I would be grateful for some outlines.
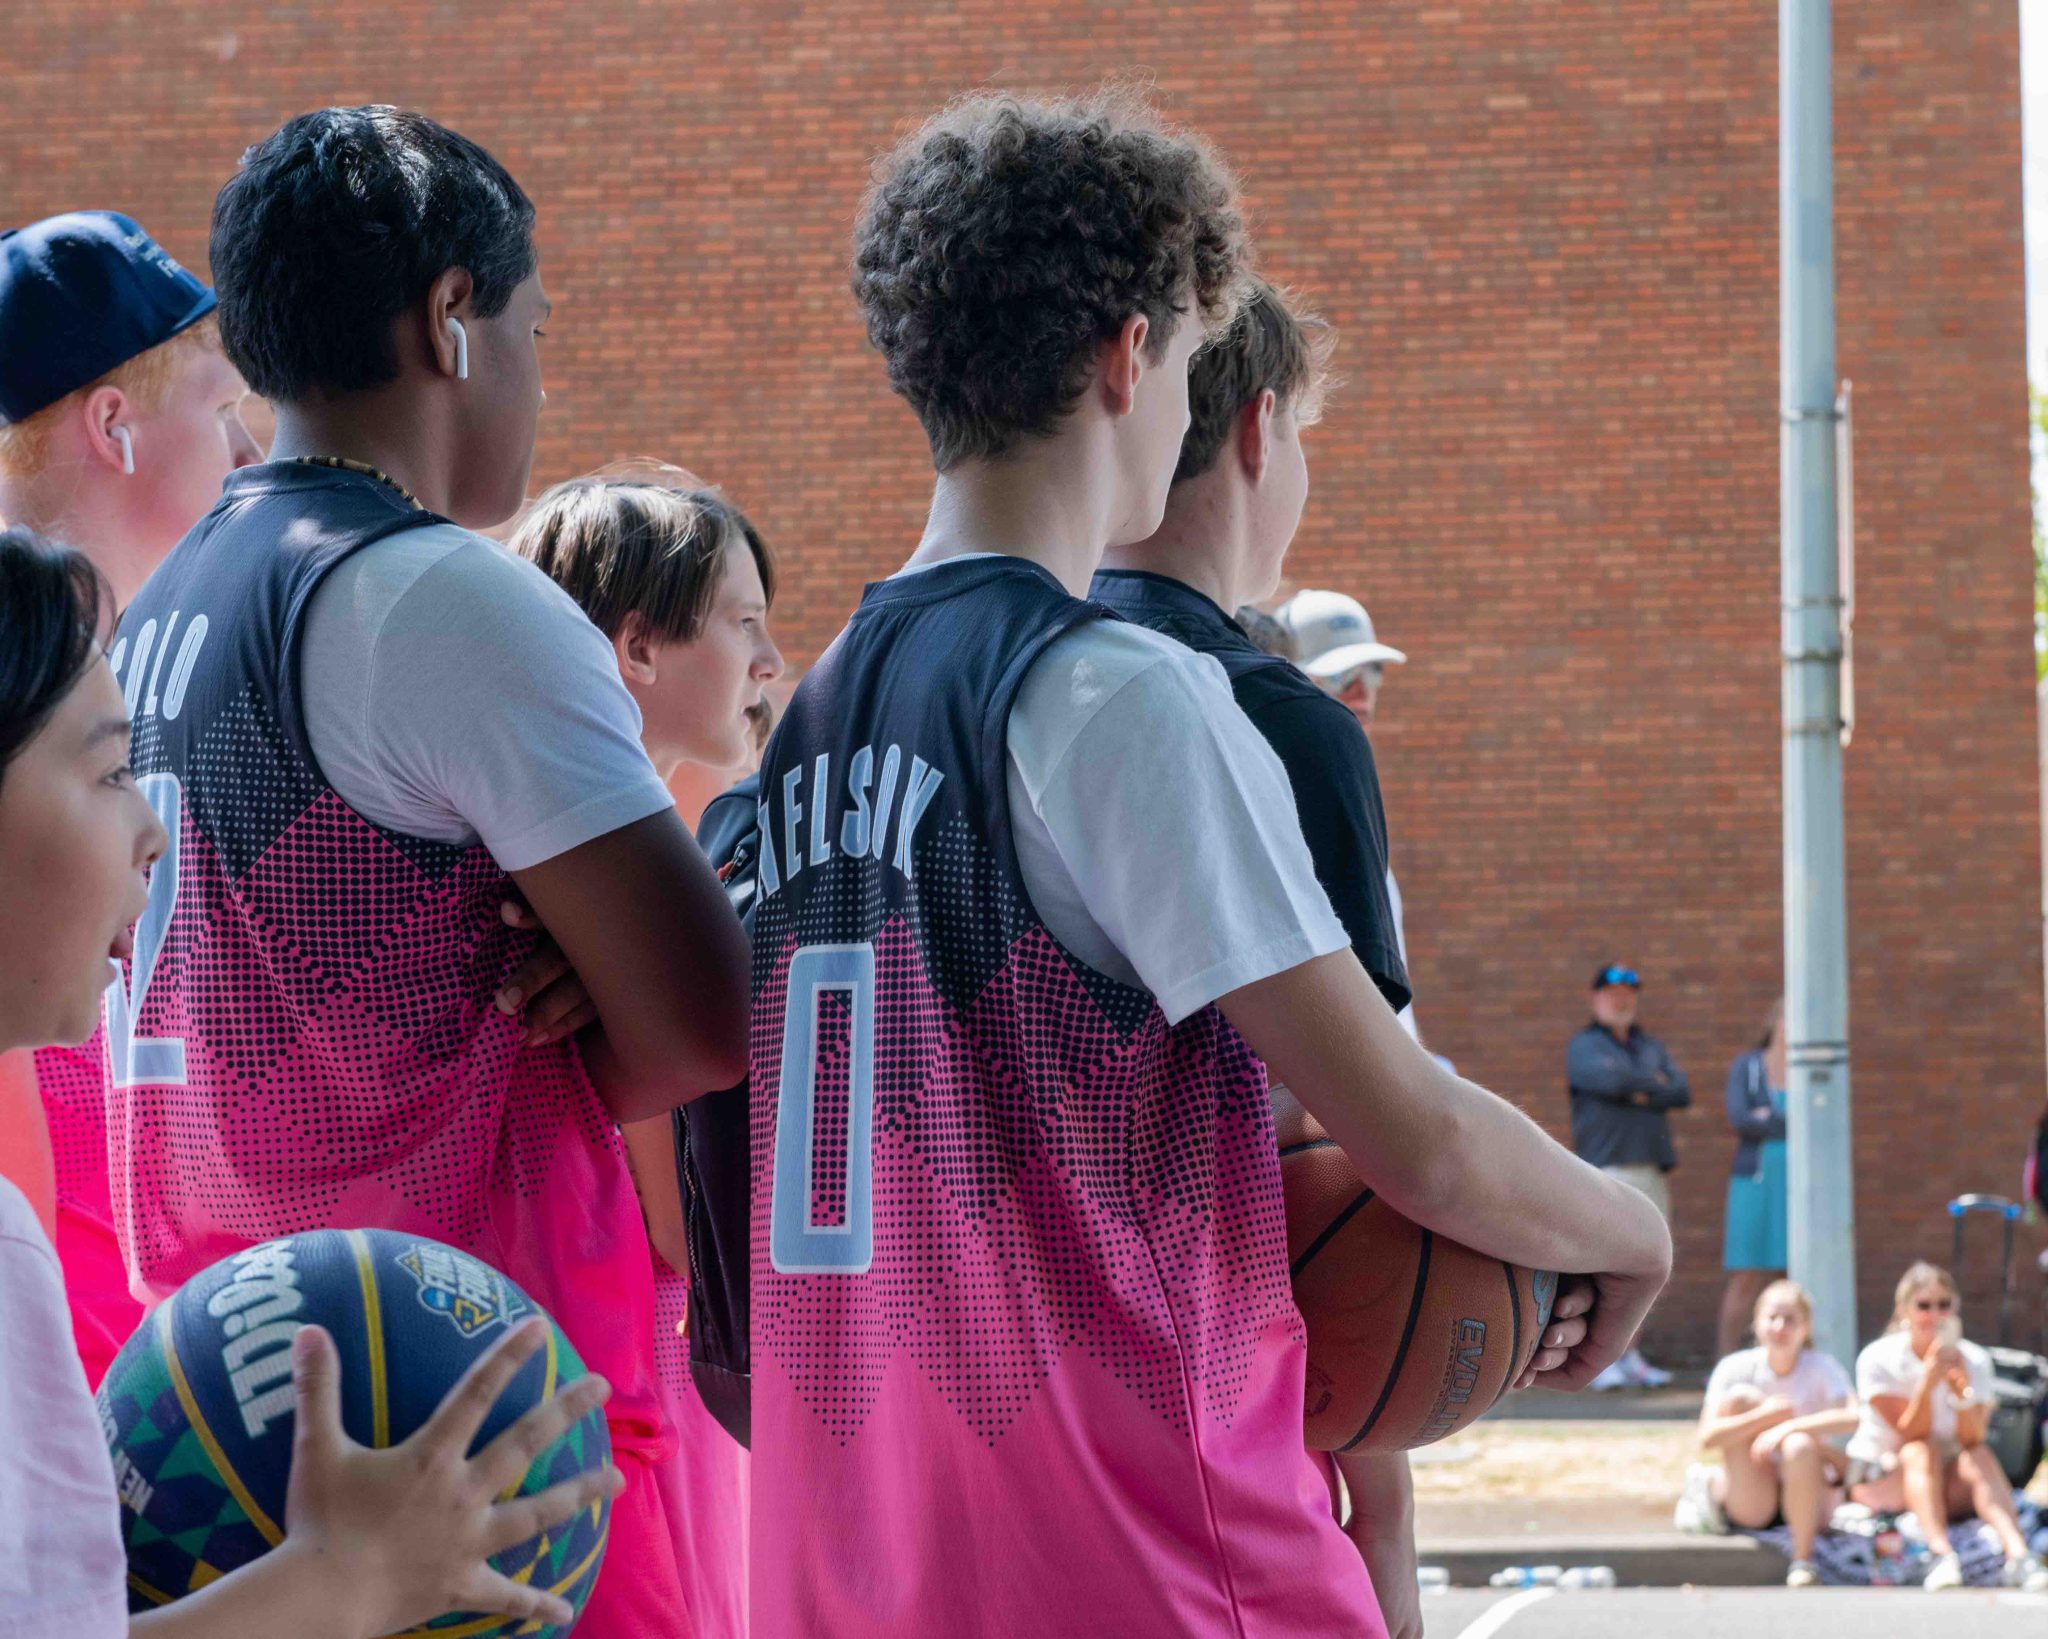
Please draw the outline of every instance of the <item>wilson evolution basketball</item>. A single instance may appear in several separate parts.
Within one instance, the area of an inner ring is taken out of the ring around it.
[[[1346,1451],[1392,1451],[1429,1444],[1461,1430],[1493,1405],[1534,1356],[1558,1286],[1556,1275],[1507,1264],[1423,1229],[1379,1200],[1361,1181],[1335,1142],[1310,1123],[1281,1147],[1293,1289],[1308,1330],[1305,1435],[1311,1448]]]
[[[317,1322],[333,1336],[339,1357],[343,1424],[352,1439],[375,1448],[397,1444],[422,1425],[469,1366],[514,1325],[541,1310],[509,1279],[471,1256],[431,1240],[377,1230],[313,1232],[275,1240],[234,1255],[195,1276],[155,1310],[117,1356],[96,1397],[118,1480],[132,1611],[146,1611],[194,1592],[281,1542],[295,1415],[291,1341],[301,1325]],[[495,1556],[495,1568],[563,1596],[581,1612],[601,1565],[608,1533],[610,1501],[601,1500],[565,1524]],[[586,1369],[565,1335],[550,1322],[549,1345],[514,1377],[476,1440],[475,1450]],[[528,1495],[609,1461],[610,1446],[603,1413],[594,1409],[540,1455],[518,1489]],[[511,1618],[452,1614],[410,1631],[416,1634],[557,1635],[565,1628],[526,1626]]]

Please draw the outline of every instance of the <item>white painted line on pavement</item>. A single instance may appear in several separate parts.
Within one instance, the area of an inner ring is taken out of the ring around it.
[[[1457,1635],[1457,1639],[1490,1639],[1501,1631],[1522,1610],[1553,1595],[1558,1590],[1548,1587],[1535,1587],[1517,1593],[1489,1608]]]

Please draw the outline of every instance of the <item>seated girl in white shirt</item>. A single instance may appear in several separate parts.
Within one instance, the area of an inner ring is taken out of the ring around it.
[[[1724,1469],[1710,1481],[1713,1498],[1733,1526],[1759,1530],[1783,1520],[1793,1535],[1793,1561],[1787,1576],[1788,1587],[1807,1587],[1819,1581],[1812,1561],[1813,1543],[1841,1499],[1843,1460],[1827,1442],[1854,1429],[1859,1418],[1848,1376],[1837,1360],[1811,1347],[1812,1316],[1809,1296],[1797,1282],[1781,1279],[1762,1290],[1753,1312],[1753,1329],[1760,1346],[1732,1353],[1716,1364],[1703,1403],[1699,1440],[1702,1449],[1720,1451]]]
[[[1950,1273],[1927,1262],[1915,1262],[1899,1280],[1890,1328],[1861,1352],[1857,1364],[1857,1388],[1864,1408],[1847,1453],[1868,1476],[1852,1488],[1853,1499],[1877,1510],[1911,1510],[1936,1558],[1923,1586],[1934,1591],[1962,1586],[1963,1572],[1946,1527],[1953,1520],[1978,1517],[1997,1534],[2007,1556],[2005,1582],[2032,1591],[2048,1591],[2048,1568],[2030,1552],[2013,1510],[2012,1488],[1985,1442],[1993,1401],[1993,1367],[1985,1351],[1961,1338],[1959,1292]]]
[[[311,1639],[370,1639],[457,1609],[565,1624],[573,1614],[563,1599],[514,1583],[488,1566],[487,1556],[617,1492],[620,1477],[608,1467],[530,1498],[497,1503],[505,1478],[605,1398],[604,1380],[588,1375],[527,1415],[473,1457],[463,1456],[499,1393],[546,1338],[542,1322],[520,1327],[477,1363],[428,1424],[398,1447],[376,1451],[354,1444],[342,1429],[338,1359],[327,1333],[308,1325],[294,1339],[297,1426],[283,1543],[249,1565],[162,1609],[130,1618],[114,1472],[72,1336],[55,1253],[20,1188],[0,1176],[0,1443],[0,1637],[245,1639],[287,1633]],[[83,1041],[96,1025],[110,959],[131,953],[131,927],[146,905],[146,874],[169,840],[129,768],[129,725],[121,694],[101,650],[107,593],[85,557],[12,529],[0,533],[0,957],[0,1050]]]

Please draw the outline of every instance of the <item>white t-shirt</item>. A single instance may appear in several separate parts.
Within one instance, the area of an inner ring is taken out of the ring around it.
[[[300,678],[308,738],[325,778],[358,814],[393,831],[465,847],[480,840],[507,871],[526,869],[674,805],[640,744],[640,712],[620,679],[612,647],[569,596],[536,567],[483,537],[451,524],[406,531],[357,552],[328,574],[308,607],[301,637]]]
[[[29,1202],[12,1182],[0,1176],[0,1639],[119,1639],[128,1632],[126,1572],[114,1475],[107,1446],[75,1347],[59,1264]]]
[[[1390,867],[1386,873],[1385,884],[1391,913],[1396,945],[1404,971],[1408,971],[1408,956],[1405,941],[1403,904],[1399,887]],[[1411,1037],[1420,1040],[1411,999],[1397,1014],[1397,1019]]]
[[[1869,1404],[1876,1395],[1911,1398],[1924,1372],[1924,1361],[1912,1352],[1909,1334],[1898,1330],[1879,1337],[1859,1354],[1856,1371],[1856,1389],[1862,1405],[1860,1422],[1847,1447],[1849,1456],[1872,1461],[1899,1450],[1903,1442],[1896,1428]],[[1959,1345],[1975,1401],[1986,1406],[1993,1403],[1995,1371],[1989,1357],[1980,1346],[1965,1340]],[[1932,1414],[1930,1435],[1936,1442],[1954,1443],[1957,1412],[1946,1384],[1936,1383],[1931,1395]]]
[[[1704,1399],[1709,1417],[1730,1391],[1743,1385],[1755,1388],[1765,1398],[1782,1397],[1791,1403],[1796,1417],[1806,1417],[1848,1405],[1854,1396],[1848,1373],[1834,1357],[1809,1347],[1799,1352],[1789,1373],[1781,1377],[1772,1370],[1765,1348],[1755,1347],[1735,1352],[1719,1361],[1710,1376]]]
[[[1079,626],[1050,645],[1025,678],[1008,723],[1008,788],[1015,845],[1027,890],[1045,926],[1067,949],[1097,970],[1151,992],[1172,1024],[1234,990],[1350,944],[1315,874],[1283,765],[1235,701],[1219,663],[1137,624],[1104,620]]]

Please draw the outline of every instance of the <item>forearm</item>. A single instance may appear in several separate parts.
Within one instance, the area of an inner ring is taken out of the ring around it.
[[[300,1553],[289,1541],[238,1570],[162,1608],[132,1617],[129,1630],[134,1639],[272,1639],[287,1633],[294,1639],[368,1639],[355,1616],[355,1603],[347,1587],[339,1586],[317,1555]]]
[[[689,1264],[687,1231],[677,1174],[673,1116],[666,1113],[647,1120],[629,1123],[621,1128],[631,1175],[640,1200],[651,1244],[673,1271],[687,1274]]]
[[[1412,1473],[1407,1455],[1402,1452],[1383,1453],[1334,1453],[1336,1464],[1344,1480],[1352,1511],[1346,1529],[1355,1542],[1369,1537],[1403,1544],[1412,1568],[1414,1553]]]
[[[1987,1438],[1991,1407],[1980,1404],[1959,1409],[1956,1421],[1956,1436],[1959,1447],[1966,1450],[1983,1444]]]
[[[1405,1453],[1336,1454],[1335,1458],[1352,1506],[1344,1530],[1363,1560],[1391,1636],[1402,1639],[1422,1633],[1417,1574],[1417,1549],[1414,1530],[1412,1477]]]
[[[1831,1409],[1792,1420],[1788,1426],[1788,1432],[1803,1432],[1823,1440],[1852,1433],[1859,1424],[1859,1415],[1854,1407]]]
[[[1603,1273],[1662,1279],[1669,1269],[1670,1242],[1661,1218],[1646,1197],[1577,1160],[1508,1102],[1442,1069],[1402,1029],[1347,950],[1223,997],[1224,1013],[1338,1143],[1366,1182],[1403,1215],[1492,1257],[1563,1273]]]
[[[1575,1049],[1567,1053],[1567,1081],[1572,1090],[1580,1094],[1622,1104],[1637,1104],[1642,1095],[1655,1087],[1655,1078],[1638,1069],[1634,1062],[1619,1054]]]
[[[1766,1430],[1787,1419],[1783,1410],[1759,1409],[1702,1422],[1697,1442],[1702,1450],[1744,1445]]]
[[[1930,1435],[1932,1424],[1932,1398],[1935,1388],[1935,1381],[1924,1376],[1915,1387],[1896,1426],[1902,1439],[1908,1441],[1924,1440]]]
[[[1668,1231],[1646,1196],[1578,1160],[1506,1100],[1429,1064],[1441,1086],[1424,1096],[1439,1106],[1432,1123],[1442,1130],[1432,1151],[1437,1165],[1422,1177],[1396,1179],[1388,1201],[1406,1215],[1481,1252],[1518,1264],[1565,1273],[1662,1273],[1670,1257]]]

